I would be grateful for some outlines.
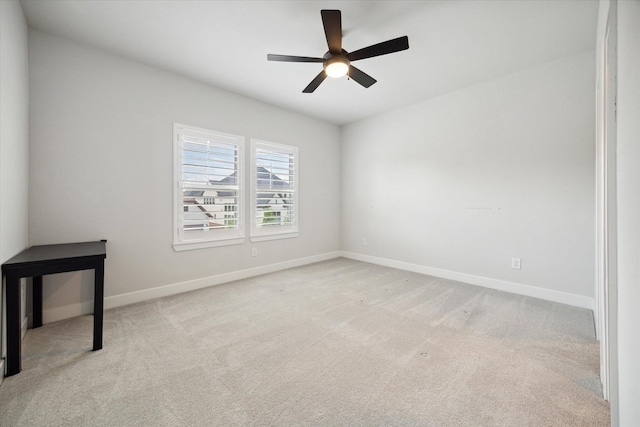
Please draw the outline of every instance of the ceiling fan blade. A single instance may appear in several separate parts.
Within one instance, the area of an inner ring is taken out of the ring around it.
[[[303,91],[303,93],[310,93],[314,92],[317,87],[322,83],[327,76],[324,70],[319,73]]]
[[[267,54],[267,60],[270,61],[294,62],[307,62],[320,63],[325,62],[323,58],[308,57],[298,56],[283,55],[271,54]]]
[[[367,88],[377,82],[376,80],[367,74],[352,65],[350,65],[348,74],[350,78],[351,78],[361,85]]]
[[[407,35],[399,38],[386,41],[357,50],[348,54],[348,58],[350,61],[354,61],[392,53],[408,49],[409,47]]]
[[[342,50],[342,33],[341,14],[340,10],[321,10],[321,14],[326,38],[330,53],[340,53]]]

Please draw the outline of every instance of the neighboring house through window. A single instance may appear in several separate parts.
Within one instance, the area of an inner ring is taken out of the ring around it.
[[[183,250],[242,243],[244,236],[242,209],[243,188],[242,181],[242,163],[244,143],[244,137],[207,130],[174,123],[175,190],[174,195],[174,250]]]
[[[298,236],[298,151],[297,147],[256,140],[251,140],[251,202],[250,235],[251,241],[256,241]]]

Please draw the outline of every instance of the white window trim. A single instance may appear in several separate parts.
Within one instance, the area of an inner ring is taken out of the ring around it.
[[[267,141],[251,138],[251,162],[250,209],[250,242],[257,242],[277,239],[294,238],[299,236],[299,211],[300,207],[299,200],[299,180],[298,176],[299,162],[298,148],[294,146],[275,143]],[[256,154],[259,147],[267,148],[276,151],[285,152],[294,155],[294,170],[293,174],[294,190],[294,225],[264,228],[260,228],[256,226],[257,208],[257,169]]]
[[[182,124],[174,123],[173,142],[174,153],[173,160],[174,177],[173,206],[173,247],[175,251],[181,251],[240,244],[244,243],[245,237],[245,222],[243,213],[245,194],[245,186],[243,181],[244,167],[244,150],[245,138],[242,136],[224,133]],[[218,230],[208,233],[207,238],[191,239],[184,239],[182,232],[182,219],[181,210],[183,205],[182,182],[182,151],[181,138],[182,134],[197,137],[214,139],[218,137],[226,140],[231,140],[238,145],[238,171],[237,175],[238,183],[238,214],[239,228],[232,230]]]

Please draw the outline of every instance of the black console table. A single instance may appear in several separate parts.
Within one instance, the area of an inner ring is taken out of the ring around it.
[[[33,329],[42,326],[42,275],[84,270],[95,269],[95,275],[93,350],[100,350],[102,346],[104,283],[104,261],[106,257],[106,240],[91,242],[35,246],[27,249],[2,264],[2,274],[6,277],[7,343],[7,376],[15,375],[21,371],[21,321],[20,317],[21,305],[20,278],[33,277]]]

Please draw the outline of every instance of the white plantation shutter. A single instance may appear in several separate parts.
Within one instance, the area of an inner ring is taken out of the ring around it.
[[[298,151],[297,147],[256,140],[252,140],[252,156],[251,167],[252,171],[251,194],[252,203],[251,214],[251,240],[254,241],[297,236],[298,228]]]
[[[174,128],[176,167],[175,221],[174,248],[178,250],[237,243],[241,243],[243,235],[242,212],[242,158],[244,138],[240,136],[227,134],[175,124]]]

